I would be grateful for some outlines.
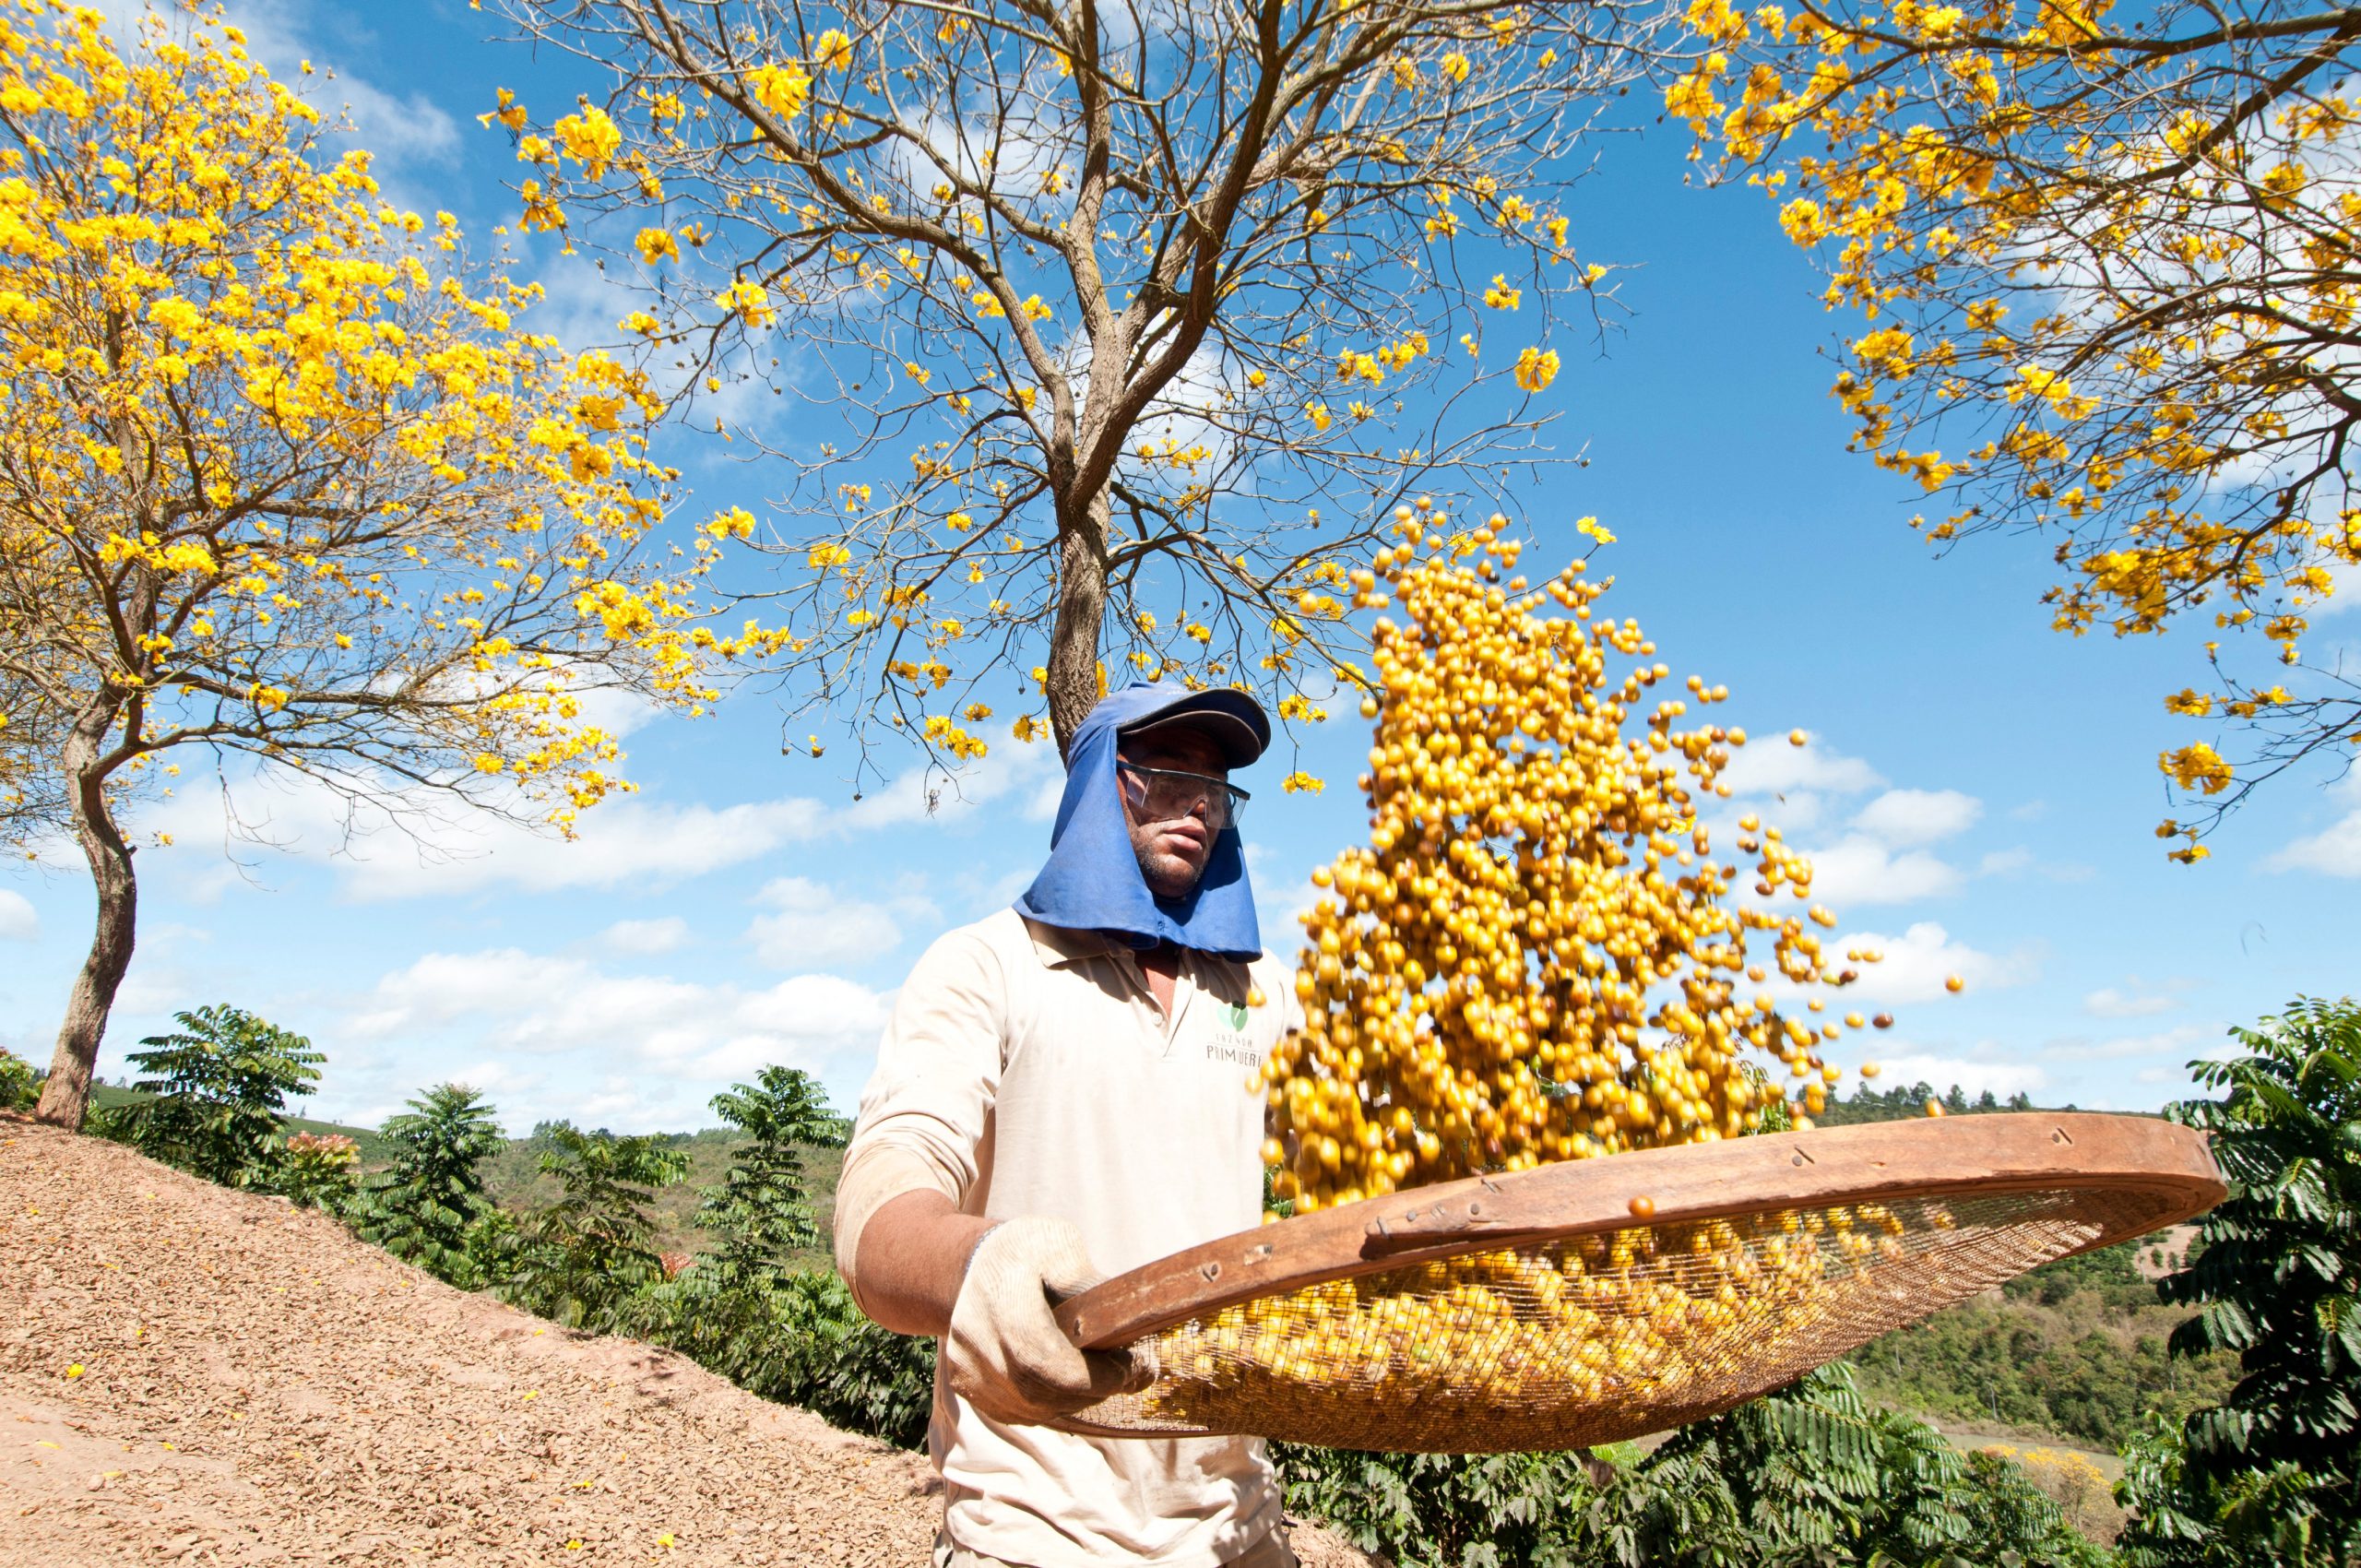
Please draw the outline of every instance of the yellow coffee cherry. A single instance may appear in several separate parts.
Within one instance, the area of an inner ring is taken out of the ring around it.
[[[1809,897],[1813,868],[1751,813],[1739,820],[1751,876],[1717,852],[1699,812],[1746,735],[1708,723],[1680,727],[1692,704],[1727,696],[1697,676],[1678,686],[1635,621],[1608,617],[1580,562],[1535,586],[1513,571],[1522,543],[1505,539],[1506,520],[1463,531],[1430,503],[1397,513],[1394,541],[1350,578],[1397,609],[1373,624],[1368,840],[1317,870],[1296,982],[1306,1024],[1275,1047],[1266,1075],[1279,1131],[1292,1134],[1299,1213],[1465,1175],[1743,1134],[1787,1098],[1770,1074],[1801,1081],[1791,1114],[1834,1079],[1816,1051],[1838,1032],[1809,1017],[1859,972],[1828,963],[1816,931],[1836,921],[1823,905],[1792,915],[1771,901]],[[1767,993],[1737,994],[1738,976],[1764,983],[1774,969],[1806,999],[1792,1015]]]

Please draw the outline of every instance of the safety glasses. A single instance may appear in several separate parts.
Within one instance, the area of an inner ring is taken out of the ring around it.
[[[1118,759],[1117,768],[1126,778],[1125,790],[1136,811],[1150,820],[1174,820],[1192,813],[1202,802],[1205,825],[1216,831],[1237,824],[1251,795],[1223,779],[1198,773],[1145,766]]]

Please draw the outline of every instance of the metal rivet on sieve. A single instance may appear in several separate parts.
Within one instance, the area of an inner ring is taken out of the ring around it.
[[[1480,1216],[1480,1204],[1471,1201],[1468,1206],[1468,1213],[1471,1218]]]
[[[1221,1271],[1221,1265],[1217,1262],[1208,1262],[1200,1270],[1202,1277],[1209,1282],[1217,1278]]]

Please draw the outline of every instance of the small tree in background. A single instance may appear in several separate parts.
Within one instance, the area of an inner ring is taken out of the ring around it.
[[[132,1087],[145,1098],[105,1112],[101,1131],[152,1157],[222,1184],[272,1185],[282,1157],[277,1146],[288,1097],[309,1095],[326,1058],[308,1040],[231,1006],[216,1005],[174,1015],[182,1032],[145,1039],[128,1059],[143,1075]]]
[[[2230,1031],[2248,1055],[2189,1064],[2200,1084],[2226,1095],[2172,1107],[2174,1118],[2207,1131],[2232,1194],[2200,1222],[2201,1249],[2190,1265],[2158,1281],[2163,1300],[2199,1310],[2173,1332],[2168,1348],[2179,1357],[2223,1349],[2238,1355],[2240,1376],[2223,1406],[2193,1412],[2178,1429],[2153,1429],[2130,1454],[2118,1499],[2136,1515],[2124,1535],[2125,1558],[2138,1568],[2179,1568],[2234,1562],[2348,1562],[2361,1557],[2361,1004],[2302,998],[2257,1028]]]
[[[788,1271],[791,1255],[822,1248],[826,1239],[810,1211],[799,1145],[841,1148],[850,1134],[847,1121],[832,1112],[818,1081],[800,1070],[774,1064],[763,1070],[754,1085],[738,1084],[709,1104],[724,1122],[750,1134],[735,1151],[724,1183],[705,1190],[694,1223],[716,1235],[718,1250],[695,1264],[695,1272],[720,1281],[725,1288],[775,1285]]]
[[[616,1308],[612,1327],[674,1348],[757,1395],[809,1408],[836,1424],[911,1448],[922,1444],[931,1405],[935,1355],[933,1341],[884,1331],[859,1311],[834,1267],[807,1256],[826,1241],[808,1206],[799,1146],[842,1146],[850,1128],[830,1110],[819,1083],[799,1070],[775,1065],[710,1102],[724,1122],[750,1134],[735,1150],[726,1182],[705,1190],[695,1222],[716,1238],[716,1248],[673,1277],[640,1291]]]
[[[390,1165],[368,1185],[357,1229],[362,1237],[465,1289],[486,1283],[468,1248],[469,1235],[492,1206],[487,1197],[481,1165],[505,1144],[492,1106],[475,1089],[446,1082],[409,1101],[409,1110],[386,1120],[380,1134],[391,1150]]]
[[[548,1146],[540,1157],[540,1170],[557,1179],[564,1190],[557,1199],[521,1217],[503,1295],[519,1306],[568,1325],[609,1330],[632,1296],[664,1279],[662,1262],[652,1243],[654,1229],[644,1209],[657,1188],[679,1181],[686,1174],[687,1158],[655,1137],[583,1132],[565,1122],[550,1128]]]
[[[640,374],[602,354],[574,355],[521,324],[540,289],[469,264],[454,220],[403,212],[385,202],[364,151],[331,152],[320,114],[257,65],[215,4],[160,8],[125,25],[62,0],[30,0],[0,46],[0,841],[68,826],[98,895],[92,944],[66,1002],[38,1115],[69,1129],[82,1124],[99,1045],[136,937],[134,800],[192,761],[302,778],[370,821],[407,826],[437,811],[476,809],[560,826],[615,789],[616,737],[586,716],[583,695],[607,688],[690,707],[708,698],[689,594],[719,541],[703,533],[675,556],[654,547],[671,476],[647,454],[646,422],[660,409]]]

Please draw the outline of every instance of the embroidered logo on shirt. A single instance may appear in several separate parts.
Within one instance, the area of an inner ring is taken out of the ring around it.
[[[1242,1004],[1231,1004],[1224,1008],[1224,1016],[1229,1029],[1233,1031],[1243,1032],[1247,1025],[1249,1015],[1247,1007]]]

